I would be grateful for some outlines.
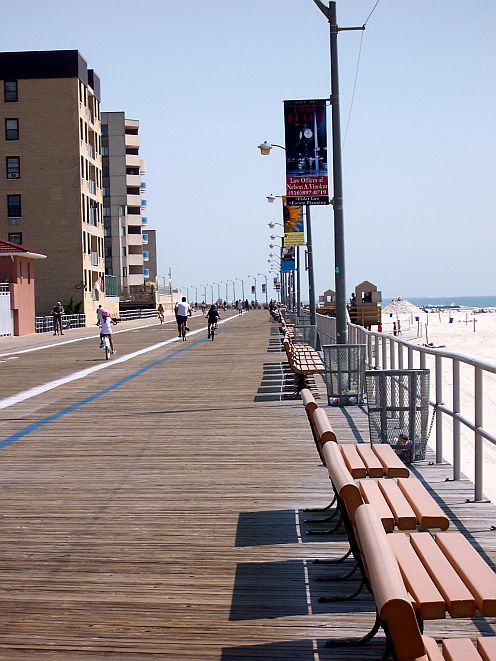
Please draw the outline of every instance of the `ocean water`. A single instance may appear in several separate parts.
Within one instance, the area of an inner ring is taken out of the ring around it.
[[[451,297],[408,297],[410,296],[401,297],[419,307],[422,307],[430,305],[435,307],[438,306],[448,306],[452,305],[464,308],[496,308],[496,295],[494,296],[467,296],[459,297],[455,296]],[[382,306],[384,307],[396,299],[386,298],[382,302]]]

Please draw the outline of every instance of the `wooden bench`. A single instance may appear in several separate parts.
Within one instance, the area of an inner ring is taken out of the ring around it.
[[[295,375],[297,380],[296,387],[296,395],[306,386],[306,380],[308,376],[325,373],[325,367],[320,358],[319,354],[314,348],[307,344],[296,344],[292,342],[288,335],[285,335],[283,342],[283,347],[285,351],[290,369]]]
[[[415,535],[393,534],[387,535],[375,509],[369,505],[357,506],[355,514],[356,536],[367,578],[366,582],[374,597],[377,609],[377,620],[385,631],[387,648],[398,661],[494,661],[496,657],[496,636],[479,637],[474,641],[468,638],[453,638],[441,640],[441,648],[435,639],[422,635],[424,619],[444,618],[448,612],[452,617],[472,617],[477,609],[484,616],[494,616],[496,612],[496,575],[472,546],[459,532],[439,533],[434,537],[427,533]],[[339,644],[338,638],[332,643]]]
[[[433,529],[447,530],[449,526],[449,519],[418,479],[414,477],[402,478],[386,478],[376,479],[366,478],[355,481],[346,464],[337,444],[329,441],[323,448],[323,452],[329,476],[337,497],[344,502],[349,516],[353,524],[355,511],[358,505],[365,503],[372,504],[380,517],[386,531],[391,532],[396,528],[400,530]],[[346,490],[341,494],[342,489]]]
[[[377,477],[409,477],[410,471],[389,444],[351,444],[339,444],[343,458],[350,472],[354,478]],[[322,462],[325,466],[325,460],[322,450],[323,445],[329,440],[338,442],[325,410],[318,406],[310,391],[304,388],[299,392],[305,408],[316,447]]]

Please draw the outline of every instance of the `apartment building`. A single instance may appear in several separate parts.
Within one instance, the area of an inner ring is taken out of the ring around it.
[[[100,80],[77,50],[61,51],[13,52],[0,54],[0,238],[27,246],[48,256],[37,268],[36,313],[48,313],[56,301],[82,303],[82,310],[92,319],[98,303],[105,299],[102,292],[105,272],[101,140]]]
[[[121,298],[138,298],[144,293],[145,283],[148,279],[149,273],[147,266],[148,252],[146,248],[147,235],[143,233],[148,219],[142,214],[147,204],[145,197],[146,185],[142,178],[145,173],[145,165],[140,155],[139,120],[126,118],[124,112],[102,112],[102,132],[104,215],[105,249],[105,274],[118,276],[120,286]]]

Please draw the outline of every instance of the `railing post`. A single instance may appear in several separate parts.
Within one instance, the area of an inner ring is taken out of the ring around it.
[[[396,365],[395,356],[395,342],[392,341],[392,339],[389,339],[390,357],[390,369],[395,369],[395,363]]]
[[[408,348],[407,354],[408,358],[408,369],[413,369],[414,365],[413,356],[413,349],[409,347]]]
[[[398,369],[403,369],[404,365],[403,356],[403,346],[400,342],[397,343],[398,347]]]
[[[387,341],[386,337],[382,337],[382,369],[387,369]]]
[[[442,463],[443,457],[443,443],[442,418],[441,413],[438,409],[436,416],[436,463]],[[439,355],[435,355],[435,382],[436,404],[442,403],[442,357]]]
[[[475,502],[481,501],[483,497],[483,437],[477,430],[483,426],[483,373],[481,367],[475,367],[475,388],[474,392],[475,400],[475,425],[476,429],[475,434],[475,475],[474,479],[475,493]]]
[[[453,455],[453,480],[460,480],[461,476],[460,457],[460,420],[456,417],[460,412],[460,364],[459,360],[453,360],[452,368],[453,382]]]

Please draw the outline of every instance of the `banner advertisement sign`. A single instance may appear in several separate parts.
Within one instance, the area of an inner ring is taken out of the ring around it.
[[[280,272],[290,272],[295,270],[295,249],[292,245],[291,247],[283,247],[281,250],[281,261]]]
[[[290,206],[284,205],[283,208],[284,236],[284,246],[296,246],[305,245],[303,214],[303,206]]]
[[[284,101],[285,138],[286,158],[286,184],[287,202],[288,206],[305,204],[314,205],[329,205],[327,148],[326,109],[327,99],[320,100],[296,100]]]

